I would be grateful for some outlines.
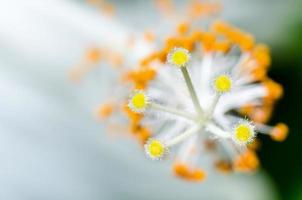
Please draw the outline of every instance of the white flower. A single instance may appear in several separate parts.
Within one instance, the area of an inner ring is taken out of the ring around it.
[[[93,44],[109,44],[112,48],[123,49],[121,42],[125,41],[120,35],[121,31],[125,31],[124,27],[99,15],[99,10],[94,10],[77,1],[46,0],[42,1],[24,1],[13,0],[2,2],[1,11],[1,33],[6,40],[1,55],[5,58],[1,64],[1,93],[3,97],[0,105],[4,121],[1,122],[1,151],[6,154],[2,157],[1,194],[4,199],[30,199],[34,197],[59,199],[63,196],[69,199],[117,199],[125,197],[124,193],[131,194],[132,199],[141,198],[166,199],[196,199],[200,198],[221,199],[225,198],[245,200],[254,199],[276,199],[271,185],[267,177],[260,174],[253,176],[218,176],[213,173],[209,175],[209,180],[200,187],[178,183],[163,173],[162,164],[156,167],[143,159],[135,145],[127,140],[113,140],[105,135],[103,128],[94,122],[90,117],[91,107],[105,95],[111,100],[120,91],[112,93],[111,81],[115,78],[111,73],[109,69],[101,68],[101,78],[97,76],[99,72],[96,68],[77,89],[64,79],[66,71],[70,68],[71,62],[79,53],[80,48]],[[277,136],[284,125],[280,124],[274,131]],[[138,12],[128,12],[127,16],[134,18]],[[129,91],[123,88],[124,100],[128,97]],[[178,171],[185,170],[184,166],[178,164]],[[126,55],[131,58],[133,50],[129,50]],[[232,16],[240,9],[233,9]],[[55,190],[48,192],[56,184]],[[50,173],[46,172],[47,168],[52,169]],[[148,1],[136,1],[141,4]],[[281,15],[287,12],[276,12]],[[151,184],[154,190],[149,190]],[[219,182],[219,186],[212,190]],[[119,109],[114,107],[114,112]],[[129,8],[134,9],[131,4]]]

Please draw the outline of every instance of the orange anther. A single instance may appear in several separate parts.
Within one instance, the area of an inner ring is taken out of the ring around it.
[[[150,129],[149,129],[145,127],[141,127],[136,133],[136,135],[138,139],[142,145],[146,143],[146,141],[150,138],[151,134],[151,133]]]
[[[116,13],[116,9],[114,5],[112,4],[108,4],[110,3],[103,2],[100,6],[101,12],[102,12],[110,16],[112,16]]]
[[[160,53],[158,52],[153,52],[155,53],[151,53],[151,54],[140,61],[140,65],[143,66],[147,66],[151,64],[151,63],[157,59],[159,59],[159,57]]]
[[[243,115],[250,115],[253,111],[255,107],[253,104],[245,104],[247,105],[243,105],[239,110],[239,113]]]
[[[236,39],[238,43],[238,44],[243,51],[248,51],[252,50],[252,49],[254,45],[254,37],[250,34],[244,33],[240,33],[239,35],[238,33],[238,38]]]
[[[123,109],[125,113],[128,117],[131,123],[136,126],[141,120],[143,117],[143,115],[138,113],[135,113],[132,111],[131,110],[126,103],[123,107],[125,109]],[[133,125],[132,127],[134,127]]]
[[[188,11],[189,15],[194,19],[195,18],[199,18],[199,17],[212,15],[217,13],[221,10],[221,6],[219,3],[213,2],[215,3],[209,2],[202,2],[198,0],[194,0],[190,5],[189,3]]]
[[[228,24],[222,21],[216,21],[212,24],[211,28],[214,32],[219,33],[225,35],[229,35],[231,31],[231,26]]]
[[[226,53],[230,50],[231,44],[231,42],[227,40],[223,41],[218,41],[214,44],[214,48],[216,51],[220,51],[224,53]]]
[[[200,169],[193,169],[189,168],[186,164],[182,163],[175,163],[173,166],[173,170],[175,175],[186,180],[191,181],[196,181],[198,182],[204,180],[206,177],[206,175],[204,171]]]
[[[151,31],[148,31],[144,32],[144,38],[149,42],[153,42],[155,39],[155,34]]]
[[[251,150],[246,150],[245,152],[240,155],[235,159],[233,164],[234,170],[241,172],[252,172],[259,168],[259,161],[257,156],[255,152]]]
[[[112,52],[110,52],[108,56],[108,62],[114,67],[118,67],[122,65],[123,63],[123,58],[120,54]]]
[[[257,67],[263,68],[267,69],[270,66],[271,62],[270,52],[267,46],[262,44],[257,44],[259,45],[256,45],[252,52],[252,56],[256,61],[258,65]]]
[[[190,26],[188,23],[184,22],[182,23],[180,23],[177,27],[177,32],[181,35],[186,35],[184,34],[188,33]]]
[[[216,39],[215,35],[209,32],[207,32],[203,34],[202,41],[202,45],[205,51],[208,52],[214,49],[214,46]]]
[[[254,121],[260,123],[266,123],[271,117],[273,109],[273,105],[272,104],[268,104],[266,105],[265,105],[261,107],[255,107],[252,112],[248,116]]]
[[[272,130],[270,136],[271,134],[271,138],[276,141],[281,142],[285,140],[287,138],[289,130],[287,125],[283,123],[278,123]]]
[[[255,151],[259,149],[260,149],[261,145],[261,143],[259,139],[254,139],[254,141],[249,144],[248,143],[248,148],[252,150],[256,150]]]
[[[86,54],[86,57],[87,61],[94,63],[98,63],[100,61],[101,57],[101,50],[97,48],[92,48],[88,50]]]
[[[203,32],[201,31],[196,31],[192,32],[191,36],[191,40],[195,42],[197,41],[201,42],[203,38]]]
[[[155,3],[158,10],[164,15],[168,16],[173,14],[174,10],[174,6],[172,0],[155,0]]]
[[[275,100],[280,98],[283,94],[283,89],[281,85],[269,79],[266,80],[262,82],[264,86],[267,90],[267,97],[268,99],[272,99]]]
[[[220,160],[216,162],[215,165],[216,169],[220,172],[224,174],[227,174],[231,172],[232,171],[232,167],[231,163],[228,162],[223,160]]]
[[[110,117],[112,114],[114,110],[114,105],[111,103],[107,103],[100,105],[98,109],[97,110],[97,115],[100,119],[104,119]]]
[[[256,68],[251,71],[252,77],[253,75],[253,80],[255,81],[259,81],[263,80],[267,78],[267,73],[266,69],[261,67],[258,67]]]
[[[155,70],[147,67],[143,68],[138,69],[140,70],[131,71],[126,75],[125,79],[130,81],[134,83],[135,90],[136,89],[142,89],[146,88],[149,82],[155,78],[156,72]]]

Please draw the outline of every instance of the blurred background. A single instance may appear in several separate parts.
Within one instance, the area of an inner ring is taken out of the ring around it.
[[[112,138],[104,133],[104,127],[93,117],[93,110],[110,86],[107,72],[100,69],[90,74],[79,84],[75,84],[69,80],[67,75],[72,66],[77,63],[88,48],[103,41],[101,31],[107,28],[100,19],[100,10],[84,1],[76,0],[0,0],[0,199],[11,200],[33,200],[38,199],[69,200],[162,199],[237,199],[264,200],[275,199],[297,200],[302,199],[302,160],[301,155],[302,103],[302,23],[301,0],[222,0],[223,9],[222,18],[253,34],[257,40],[268,44],[271,48],[273,61],[270,76],[284,86],[285,95],[277,104],[271,123],[282,121],[288,124],[290,131],[290,137],[283,143],[274,142],[264,136],[260,155],[262,170],[254,176],[231,175],[227,177],[214,174],[206,182],[199,184],[187,183],[174,178],[170,173],[169,163],[153,163],[146,160],[139,145],[130,138]],[[158,25],[158,15],[151,0],[115,0],[110,2],[115,4],[117,22],[127,29],[140,31]],[[178,0],[178,6],[186,2]]]

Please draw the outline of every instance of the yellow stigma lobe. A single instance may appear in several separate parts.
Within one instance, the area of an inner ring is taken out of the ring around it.
[[[235,130],[235,137],[237,141],[242,142],[244,143],[249,141],[251,138],[253,134],[251,128],[249,126],[244,124],[241,124],[237,126]]]
[[[175,66],[180,67],[185,67],[188,62],[190,58],[189,51],[183,48],[175,48],[169,53],[168,58],[168,63]]]
[[[129,101],[128,105],[131,110],[136,113],[140,113],[144,112],[147,107],[149,102],[148,103],[148,98],[143,91],[135,91],[133,95],[131,97]]]
[[[221,92],[222,93],[230,91],[232,86],[232,80],[226,75],[221,75],[219,76],[215,79],[214,86],[217,92]]]
[[[176,51],[172,56],[172,61],[176,64],[181,66],[185,64],[188,60],[188,54],[187,56],[184,52],[180,51]]]
[[[147,143],[146,149],[149,156],[153,159],[158,159],[162,158],[165,152],[165,147],[163,143],[157,140],[153,139],[151,141]]]
[[[135,94],[132,98],[132,103],[135,108],[140,109],[144,108],[146,105],[146,100],[145,95],[141,93],[139,93]]]

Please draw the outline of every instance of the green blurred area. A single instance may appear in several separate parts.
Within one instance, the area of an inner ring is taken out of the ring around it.
[[[302,200],[302,150],[299,148],[302,148],[302,101],[302,20],[291,28],[286,34],[290,34],[290,41],[287,43],[278,47],[272,48],[272,56],[273,60],[272,67],[269,73],[272,78],[283,85],[284,89],[284,97],[280,100],[276,106],[275,112],[271,121],[271,125],[280,122],[285,122],[290,127],[290,134],[287,140],[281,144],[270,140],[269,138],[263,137],[263,144],[260,153],[260,157],[264,168],[272,177],[281,195],[282,199],[287,200]]]

